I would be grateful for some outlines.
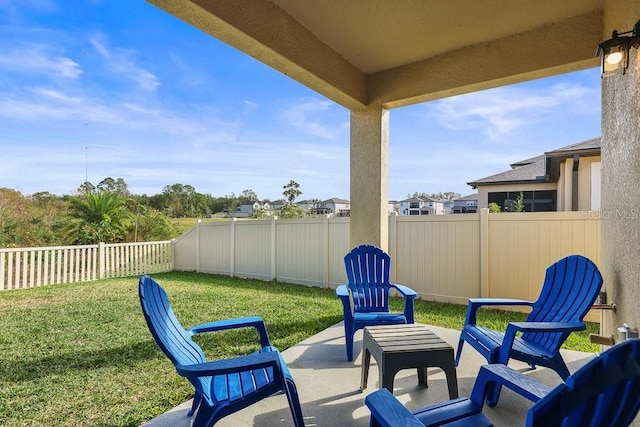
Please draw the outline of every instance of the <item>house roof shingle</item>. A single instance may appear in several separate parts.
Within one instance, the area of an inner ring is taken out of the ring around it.
[[[511,164],[512,169],[507,171],[466,183],[474,188],[478,185],[487,184],[502,184],[537,181],[544,182],[549,174],[547,170],[547,159],[552,158],[567,158],[577,154],[585,154],[598,155],[600,152],[601,142],[601,138],[599,137],[570,145],[546,152],[542,155],[537,156],[517,162]]]
[[[477,200],[478,198],[478,194],[476,193],[454,199],[453,202],[458,201]]]

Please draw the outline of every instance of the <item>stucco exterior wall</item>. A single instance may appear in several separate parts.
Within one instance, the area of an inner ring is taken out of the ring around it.
[[[617,313],[607,312],[603,314],[603,331],[604,335],[615,334],[615,329],[624,322],[635,328],[640,328],[640,246],[640,68],[638,50],[631,49],[628,68],[626,74],[604,78],[602,84],[602,220],[603,268],[604,284],[609,300],[617,305]],[[638,5],[628,24],[632,26],[634,20],[640,16],[640,5]],[[615,26],[621,30],[628,28]]]

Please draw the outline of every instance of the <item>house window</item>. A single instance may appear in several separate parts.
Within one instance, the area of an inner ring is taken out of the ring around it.
[[[419,202],[410,202],[410,209],[415,209],[419,208]]]
[[[524,212],[535,212],[556,211],[557,190],[542,190],[540,191],[524,191]],[[488,193],[488,203],[495,203],[500,206],[503,212],[515,212],[515,204],[520,194],[520,191],[513,191],[511,192],[492,192]]]
[[[409,215],[419,215],[420,212],[416,210],[411,210],[410,212],[409,210]]]

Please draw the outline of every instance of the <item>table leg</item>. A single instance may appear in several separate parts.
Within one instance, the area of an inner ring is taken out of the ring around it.
[[[368,347],[364,347],[363,350],[362,366],[361,373],[361,391],[363,391],[367,386],[369,371],[371,354]]]
[[[383,373],[382,364],[379,368],[380,376],[379,374],[380,388],[385,388],[393,394],[393,390],[394,378],[398,371],[397,369],[389,368],[384,369]]]
[[[452,358],[448,363],[444,363],[441,367],[444,371],[446,376],[450,399],[454,399],[459,397],[458,390],[456,368]]]
[[[427,369],[426,367],[422,368],[420,366],[417,370],[418,379],[418,383],[426,388],[428,388],[427,377]]]

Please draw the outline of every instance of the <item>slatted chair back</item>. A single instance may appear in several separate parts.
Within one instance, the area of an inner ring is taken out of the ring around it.
[[[589,362],[568,378],[565,383],[558,386],[529,410],[526,425],[530,427],[563,426],[626,426],[631,424],[640,408],[640,340],[633,339],[614,346]]]
[[[355,248],[344,257],[345,266],[348,280],[348,286],[353,298],[354,312],[385,312],[389,310],[389,292],[390,284],[389,279],[390,275],[391,261],[390,256],[381,249],[371,245],[363,245]]]
[[[595,301],[602,285],[603,279],[596,265],[586,257],[579,255],[571,255],[559,261],[547,268],[544,283],[539,298],[533,305],[527,321],[536,322],[581,322]],[[571,332],[557,332],[553,333],[539,332],[525,332],[521,338],[526,341],[535,343],[553,352],[557,351]]]
[[[143,313],[149,329],[157,344],[174,365],[192,365],[206,362],[205,355],[201,347],[192,340],[191,336],[178,321],[170,304],[166,293],[158,283],[148,276],[141,276],[139,283],[139,295]],[[201,393],[208,395],[210,377],[198,377],[190,380],[194,387]]]

